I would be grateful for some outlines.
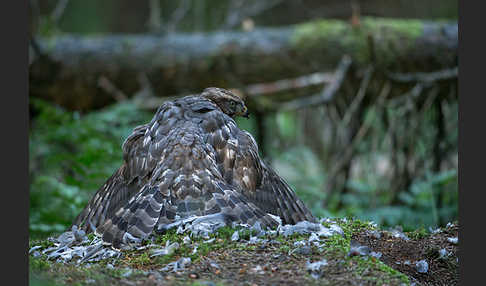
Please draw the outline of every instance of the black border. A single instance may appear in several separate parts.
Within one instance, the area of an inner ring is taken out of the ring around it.
[[[8,263],[3,272],[2,281],[14,281],[13,283],[5,282],[7,284],[28,285],[28,206],[29,202],[28,163],[28,44],[29,26],[28,1],[2,1],[0,26],[2,39],[1,48],[2,61],[1,89],[2,110],[0,119],[2,124],[0,139],[2,143],[1,149],[2,183],[1,215],[2,247],[5,252],[2,255],[4,261]]]
[[[484,35],[484,9],[470,5],[467,9],[465,4],[480,3],[482,2],[459,1],[459,17],[458,21],[459,31],[459,77],[458,81],[459,103],[459,124],[458,131],[459,185],[459,221],[460,225],[459,236],[459,285],[475,285],[482,279],[476,274],[481,273],[484,264],[472,257],[474,253],[478,253],[484,243],[482,232],[485,217],[482,212],[484,208],[484,200],[478,197],[483,193],[485,184],[484,151],[480,152],[486,146],[484,136],[485,115],[484,106],[484,90],[485,77],[484,66],[484,53],[486,46],[479,35]],[[467,37],[469,43],[464,42]]]
[[[0,139],[2,143],[1,156],[1,165],[3,169],[1,209],[2,214],[1,225],[2,234],[3,260],[8,263],[3,272],[7,277],[2,277],[2,281],[15,281],[11,284],[20,285],[28,285],[28,212],[29,196],[28,163],[28,53],[28,25],[29,21],[28,6],[29,1],[2,1],[0,22],[2,42],[1,46],[2,63],[1,88],[2,110],[0,119],[2,123]]]

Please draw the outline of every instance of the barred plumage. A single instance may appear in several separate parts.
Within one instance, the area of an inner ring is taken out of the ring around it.
[[[236,222],[252,224],[258,221],[264,226],[275,226],[276,222],[268,213],[281,217],[284,223],[294,224],[302,220],[314,221],[314,217],[283,179],[276,174],[274,170],[260,159],[256,142],[248,132],[239,129],[232,117],[249,115],[242,99],[221,88],[208,88],[198,95],[188,96],[165,103],[158,109],[150,123],[135,128],[123,145],[124,163],[95,194],[73,223],[88,232],[95,230],[97,234],[102,236],[104,241],[117,247],[131,240],[146,239],[153,231],[173,222],[178,218],[186,218],[192,215],[202,216],[221,213],[227,223]]]

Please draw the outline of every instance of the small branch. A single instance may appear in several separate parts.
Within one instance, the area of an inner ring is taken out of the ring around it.
[[[66,7],[69,1],[70,0],[59,0],[55,8],[51,14],[51,18],[53,19],[55,23],[58,23],[64,13]]]
[[[338,157],[339,161],[336,162],[331,169],[328,174],[329,181],[326,185],[326,190],[332,191],[334,183],[335,178],[342,168],[346,166],[352,158],[357,146],[367,133],[371,126],[373,122],[363,122],[358,131],[352,140],[352,141],[345,150],[341,153],[342,155]],[[379,97],[377,101],[379,105],[382,105],[384,101],[389,94],[391,89],[389,85],[385,85],[383,89],[380,93]]]
[[[176,30],[177,26],[181,20],[185,17],[190,8],[190,2],[187,0],[183,0],[181,3],[174,12],[173,12],[169,21],[167,24],[167,32],[170,33],[174,32]]]
[[[160,4],[159,0],[150,0],[149,3],[149,9],[150,13],[149,14],[149,18],[148,22],[149,30],[153,32],[157,32],[161,30],[161,25]]]
[[[434,72],[427,73],[423,72],[411,73],[396,73],[386,72],[386,76],[393,81],[398,82],[404,83],[413,82],[424,82],[428,83],[437,81],[442,80],[446,80],[450,79],[457,78],[458,74],[458,67],[454,67],[454,68],[442,70]]]
[[[113,84],[112,83],[109,79],[104,76],[101,76],[98,80],[98,86],[104,90],[106,92],[111,95],[118,101],[125,101],[127,98],[127,96]]]
[[[328,83],[332,83],[334,78],[333,74],[329,73],[319,72],[295,78],[279,80],[274,82],[253,84],[249,85],[244,89],[246,94],[250,97],[254,97],[262,95],[275,93],[286,90],[291,89],[302,88],[310,86]]]
[[[386,104],[390,107],[395,107],[400,106],[405,104],[409,101],[409,97],[412,97],[413,99],[417,98],[421,95],[424,88],[427,88],[431,86],[431,83],[424,83],[420,82],[416,84],[415,84],[413,88],[409,91],[404,94],[397,97],[389,100],[390,101]]]
[[[351,58],[347,55],[342,57],[342,58],[334,75],[334,79],[331,83],[326,86],[320,94],[316,94],[302,99],[293,100],[286,103],[280,105],[279,110],[291,110],[298,109],[309,106],[317,104],[321,104],[326,103],[332,100],[335,94],[340,87],[345,77],[347,71],[352,62]]]
[[[343,127],[348,125],[358,106],[362,101],[366,93],[367,88],[369,84],[373,71],[373,67],[369,66],[366,70],[359,89],[357,94],[349,107],[346,111],[344,117],[343,115],[342,125]]]
[[[39,58],[40,57],[44,57],[45,55],[39,45],[35,37],[32,37],[30,40],[30,44],[33,50]]]

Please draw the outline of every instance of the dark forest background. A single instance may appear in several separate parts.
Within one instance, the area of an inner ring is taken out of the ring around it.
[[[94,193],[122,162],[121,144],[134,127],[150,120],[158,106],[165,100],[198,92],[209,85],[229,88],[244,97],[252,115],[249,119],[237,119],[238,125],[253,134],[261,148],[261,154],[294,189],[318,217],[357,217],[373,221],[385,227],[400,225],[405,229],[437,227],[458,219],[458,153],[457,30],[458,2],[449,0],[409,1],[364,0],[360,1],[290,1],[192,0],[104,1],[30,0],[29,89],[30,126],[29,131],[30,218],[29,229],[32,237],[41,237],[64,231]]]

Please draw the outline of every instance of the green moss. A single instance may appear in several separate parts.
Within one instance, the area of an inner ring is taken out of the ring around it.
[[[31,256],[29,258],[29,267],[31,270],[42,271],[48,270],[50,268],[50,264],[46,259],[39,257],[35,258]]]
[[[379,285],[383,285],[390,284],[391,281],[396,279],[408,285],[410,282],[406,275],[388,266],[381,261],[372,257],[353,257],[352,260],[356,262],[358,266],[356,271],[360,274],[365,273],[372,273],[381,272],[382,274],[378,276],[374,277],[367,277],[368,280],[373,280]],[[389,275],[382,275],[387,274]]]
[[[286,253],[287,254],[291,249],[289,245],[282,245],[279,247],[279,251],[283,253]]]
[[[423,226],[411,232],[407,232],[406,235],[411,239],[415,240],[424,238],[430,235],[430,234]]]
[[[415,40],[423,34],[423,23],[418,20],[410,20],[363,17],[360,26],[356,27],[351,26],[349,22],[340,20],[320,20],[296,25],[294,34],[291,39],[291,43],[296,47],[296,50],[303,49],[321,49],[326,48],[325,54],[333,54],[337,55],[345,53],[350,54],[355,61],[362,64],[370,61],[371,53],[369,39],[371,35],[374,39],[374,53],[380,55],[379,61],[383,62],[387,62],[394,58],[393,53],[398,49],[407,49],[411,47],[415,44]]]
[[[411,19],[400,19],[380,18],[364,17],[362,21],[362,26],[370,32],[378,32],[382,29],[387,29],[391,32],[396,33],[413,38],[416,38],[422,35],[423,31],[423,21],[419,20]]]
[[[46,239],[37,239],[33,240],[29,240],[29,249],[35,246],[41,246],[41,249],[46,249],[46,248],[54,246],[54,244],[53,242]]]
[[[153,264],[151,263],[156,259],[152,259],[150,256],[149,252],[143,252],[143,253],[132,256],[130,260],[130,264],[138,267],[142,267],[145,266]]]

